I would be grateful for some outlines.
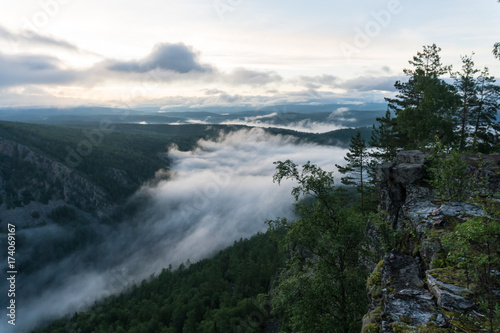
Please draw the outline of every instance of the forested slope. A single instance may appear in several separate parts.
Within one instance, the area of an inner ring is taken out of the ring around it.
[[[278,233],[256,234],[251,239],[236,241],[233,246],[221,251],[211,259],[205,259],[193,264],[182,264],[177,270],[165,269],[157,276],[152,276],[149,281],[144,280],[140,285],[135,285],[119,295],[114,295],[96,304],[88,311],[75,314],[70,318],[55,322],[35,332],[45,332],[152,332],[261,332],[267,326],[275,324],[269,314],[269,307],[264,294],[268,292],[277,270],[283,263],[283,256],[279,254],[277,240],[283,236]]]

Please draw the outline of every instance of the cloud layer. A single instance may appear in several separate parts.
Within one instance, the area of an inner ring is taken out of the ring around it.
[[[0,53],[0,87],[25,85],[34,84],[69,84],[81,78],[77,71],[62,69],[62,65],[58,58],[48,56],[30,55],[22,55],[18,56],[4,55]]]
[[[243,125],[264,128],[277,128],[293,130],[298,132],[313,133],[325,133],[343,128],[345,128],[345,126],[339,124],[339,122],[332,119],[332,122],[315,121],[310,119],[304,119],[297,121],[290,121],[282,114],[275,112],[268,115],[251,117],[244,117],[244,119],[238,120],[230,120],[222,122],[221,124],[232,125]],[[341,120],[346,120],[342,118]]]

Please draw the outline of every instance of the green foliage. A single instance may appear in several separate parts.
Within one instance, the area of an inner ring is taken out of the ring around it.
[[[469,219],[465,222],[457,225],[452,233],[444,237],[445,245],[449,250],[448,259],[459,267],[470,270],[486,290],[492,290],[487,288],[491,288],[494,284],[496,274],[491,274],[492,270],[500,268],[500,263],[498,255],[496,252],[500,243],[500,221],[498,217],[494,218],[488,217],[475,217]]]
[[[374,226],[378,233],[378,238],[380,241],[384,252],[390,252],[392,249],[397,248],[398,242],[400,235],[400,230],[395,229],[388,221],[388,215],[384,210],[379,212],[370,214],[369,220]]]
[[[494,84],[496,81],[494,77],[490,75],[488,68],[486,66],[478,77],[476,84],[476,97],[477,103],[471,112],[469,124],[473,131],[471,135],[473,139],[471,150],[474,152],[480,152],[489,153],[494,147],[499,145],[498,133],[500,130],[500,126],[497,120],[497,114],[500,109],[500,87]]]
[[[440,53],[441,49],[434,44],[429,46],[424,46],[423,51],[418,53],[409,62],[414,68],[404,70],[405,74],[409,77],[407,82],[398,81],[394,84],[399,94],[394,98],[386,98],[388,105],[388,110],[394,113],[395,117],[391,120],[389,111],[385,118],[378,119],[380,126],[374,130],[373,145],[380,150],[378,158],[387,160],[393,150],[398,148],[427,150],[433,144],[435,136],[447,146],[458,146],[461,152],[470,149],[475,152],[481,152],[488,153],[498,147],[500,142],[499,136],[500,126],[496,118],[500,105],[500,88],[494,84],[495,80],[486,68],[476,77],[480,71],[476,68],[471,56],[462,57],[463,65],[461,71],[450,74],[455,80],[454,85],[450,85],[440,78],[444,74],[451,71],[451,66],[446,66],[441,63]]]
[[[461,154],[457,151],[453,150],[447,155],[447,150],[439,141],[434,148],[433,155],[429,158],[430,164],[427,168],[427,170],[430,174],[430,183],[436,191],[437,196],[446,201],[464,201],[467,196],[467,190],[470,183],[467,177],[467,164],[463,159]]]
[[[301,172],[296,164],[288,160],[284,162],[277,162],[277,171],[273,179],[279,183],[284,179],[293,179],[298,185],[291,191],[297,201],[303,196],[310,198],[312,202],[298,202],[295,207],[300,218],[295,223],[282,219],[269,222],[271,230],[285,228],[287,233],[282,245],[289,255],[286,268],[282,272],[272,294],[272,309],[282,322],[282,332],[358,332],[365,309],[366,303],[364,287],[367,273],[361,266],[360,258],[364,252],[366,220],[354,209],[348,208],[333,188],[334,180],[331,172],[327,172],[309,163],[303,166]]]
[[[378,126],[373,125],[373,130],[371,138],[369,142],[369,146],[377,148],[370,153],[370,157],[374,158],[379,163],[384,163],[392,161],[394,159],[399,148],[398,141],[397,125],[394,118],[391,118],[391,114],[389,110],[387,110],[385,116],[377,119],[378,123]]]
[[[500,303],[500,298],[490,291],[497,290],[500,286],[500,277],[498,273],[500,270],[500,260],[499,256],[500,244],[500,223],[499,212],[494,212],[494,215],[470,218],[465,222],[456,226],[454,231],[443,238],[443,244],[448,252],[448,259],[449,263],[465,270],[468,284],[475,286],[475,290],[482,313],[486,315],[487,321],[484,326],[491,332],[496,332],[500,327],[500,312],[498,311]]]
[[[111,296],[95,304],[89,311],[76,313],[72,318],[55,322],[37,332],[155,332],[218,332],[222,333],[235,332],[260,332],[270,318],[268,300],[261,294],[266,293],[278,267],[283,264],[277,249],[277,241],[282,237],[280,231],[272,234],[257,234],[250,239],[237,241],[233,246],[221,251],[211,259],[205,259],[190,265],[181,265],[178,270],[164,269],[157,277],[153,277],[116,296]]]
[[[351,138],[351,142],[349,150],[344,158],[347,163],[345,166],[337,165],[338,171],[345,176],[340,179],[343,185],[354,185],[360,194],[360,205],[362,212],[364,207],[364,183],[363,178],[367,170],[369,164],[368,157],[368,153],[365,140],[361,137],[361,133],[358,131],[355,136]]]
[[[474,63],[472,57],[464,56],[462,58],[463,63],[461,72],[451,73],[455,80],[454,86],[456,87],[457,93],[460,98],[459,106],[457,114],[457,122],[459,126],[459,148],[462,153],[465,149],[469,132],[467,131],[473,108],[479,104],[476,97],[477,83],[475,75],[479,70],[474,68]]]
[[[409,76],[408,82],[398,81],[394,84],[399,94],[394,98],[387,98],[389,110],[395,112],[400,144],[407,149],[425,149],[433,140],[436,135],[447,145],[454,141],[454,130],[453,115],[456,109],[457,101],[454,87],[439,78],[442,75],[450,71],[452,67],[443,65],[439,56],[440,48],[434,44],[430,46],[424,46],[423,51],[417,53],[409,63],[413,65],[413,69],[404,69],[405,74]]]
[[[460,152],[457,150],[447,148],[438,141],[433,148],[433,153],[429,158],[430,162],[426,168],[430,175],[429,182],[436,191],[437,196],[444,201],[456,201],[461,202],[471,198],[478,198],[492,196],[488,187],[489,182],[489,178],[487,174],[481,175],[480,171],[487,167],[486,163],[481,158],[480,153],[477,159],[478,163],[477,170],[473,172],[469,170],[469,166]]]
[[[500,107],[499,101],[500,97],[499,87],[495,85],[495,78],[489,74],[488,67],[481,71],[474,68],[474,63],[471,57],[462,57],[463,66],[461,72],[457,72],[452,74],[455,79],[455,86],[460,100],[458,112],[456,115],[456,120],[459,130],[459,148],[462,153],[472,140],[472,146],[469,148],[474,152],[489,152],[494,145],[498,144],[498,131],[500,127],[496,121],[497,112]],[[476,79],[475,75],[478,73],[480,73]]]

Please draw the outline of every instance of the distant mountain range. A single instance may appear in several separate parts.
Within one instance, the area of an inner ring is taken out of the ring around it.
[[[376,122],[376,118],[382,116],[386,108],[385,104],[378,103],[360,105],[348,104],[314,105],[285,105],[253,109],[246,109],[231,107],[226,108],[216,107],[199,109],[179,108],[171,108],[167,110],[151,109],[130,110],[119,108],[91,107],[83,107],[62,109],[54,108],[16,108],[0,108],[0,120],[45,124],[63,124],[70,125],[99,122],[103,121],[115,123],[146,124],[218,124],[241,125],[260,127],[273,127],[292,130],[301,132],[324,133],[343,128],[365,127],[370,126]]]

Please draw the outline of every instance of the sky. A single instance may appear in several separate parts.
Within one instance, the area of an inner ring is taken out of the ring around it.
[[[157,107],[165,110],[171,107],[237,106],[246,105],[258,106],[295,103],[310,104],[380,102],[394,94],[393,82],[404,78],[403,68],[408,67],[408,62],[423,46],[435,43],[442,48],[442,62],[460,70],[460,57],[475,52],[474,59],[478,68],[489,67],[492,74],[500,78],[500,63],[491,53],[494,42],[500,41],[500,3],[494,0],[467,1],[463,0],[422,1],[406,0],[356,0],[352,1],[324,0],[188,0],[184,1],[162,0],[85,0],[0,0],[0,107],[25,106],[66,106],[89,105],[124,107]]]

